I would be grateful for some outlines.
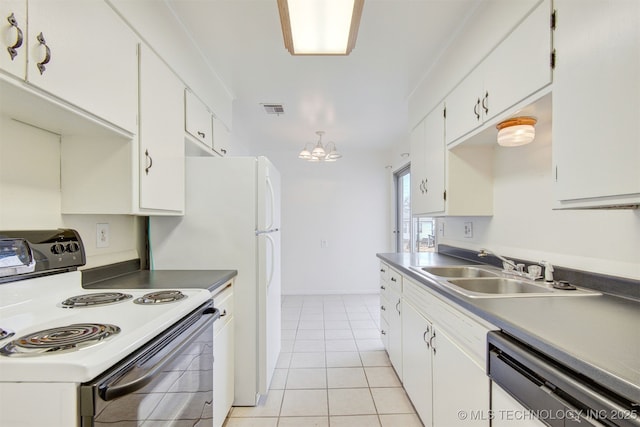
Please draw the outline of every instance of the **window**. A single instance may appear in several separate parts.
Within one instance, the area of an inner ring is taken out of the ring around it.
[[[396,222],[394,232],[396,236],[396,252],[412,252],[411,238],[412,234],[411,229],[411,205],[410,182],[410,165],[407,166],[394,173],[394,178],[396,194]]]

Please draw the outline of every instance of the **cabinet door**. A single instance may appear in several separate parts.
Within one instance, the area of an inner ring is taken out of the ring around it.
[[[484,95],[482,92],[483,84],[482,65],[472,71],[446,98],[446,142],[447,144],[456,140],[482,124],[482,98]]]
[[[218,427],[222,426],[233,402],[234,394],[234,321],[232,318],[214,337],[214,412],[213,426]]]
[[[426,166],[426,152],[425,129],[425,120],[422,120],[412,131],[410,135],[411,169],[411,212],[413,215],[426,213],[428,210],[426,203],[426,197],[424,189],[425,181],[427,175]]]
[[[184,211],[185,184],[184,135],[182,120],[184,114],[183,105],[183,95],[184,87],[180,81],[158,56],[142,44],[140,52],[140,130],[139,134],[140,158],[140,205],[142,209],[166,210],[180,212]]]
[[[550,24],[551,10],[551,0],[545,0],[532,11],[496,48],[483,63],[484,96],[481,105],[485,121],[497,115],[551,83],[552,68],[550,62],[551,48],[551,28]]]
[[[474,362],[462,349],[434,324],[433,355],[433,419],[434,426],[445,426],[449,427],[474,425],[475,426],[489,426],[489,409],[490,381],[483,369]],[[474,416],[471,411],[476,411]]]
[[[22,79],[26,77],[27,51],[27,13],[26,0],[3,0],[0,4],[0,35],[1,39],[0,68]]]
[[[555,196],[561,207],[602,206],[640,202],[640,77],[640,1],[596,0],[575,1],[571,0],[556,0],[555,5],[557,12],[557,22],[554,38],[556,53],[556,67],[554,71],[553,104],[553,158],[555,166]]]
[[[29,0],[28,19],[28,44],[29,58],[26,78],[32,84],[60,98],[132,133],[136,133],[137,93],[137,41],[133,33],[113,10],[104,1],[68,0]]]
[[[388,351],[391,362],[399,378],[402,378],[403,373],[402,360],[402,323],[401,319],[402,305],[401,295],[393,290],[391,290],[388,312],[389,333],[388,334]]]
[[[409,304],[405,303],[402,312],[402,347],[403,369],[405,374],[403,378],[403,386],[414,406],[425,427],[433,426],[432,417],[433,412],[432,393],[432,361],[431,350],[429,342],[432,334],[432,324]]]
[[[198,99],[191,91],[187,90],[185,92],[185,130],[199,141],[209,148],[213,149],[213,125],[211,113],[203,102]]]
[[[230,132],[224,124],[218,119],[215,116],[213,119],[213,148],[216,152],[222,156],[227,155],[231,141],[231,136]]]
[[[444,198],[445,180],[445,131],[444,106],[435,109],[411,132],[411,179],[412,195],[411,199],[412,209],[412,214],[429,214],[443,212],[445,208]]]

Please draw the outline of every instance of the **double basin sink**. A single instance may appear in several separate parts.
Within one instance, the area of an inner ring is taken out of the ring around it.
[[[575,296],[600,295],[600,293],[583,289],[566,290],[557,288],[525,278],[513,278],[497,269],[487,266],[442,266],[440,267],[410,267],[415,271],[424,276],[431,278],[447,288],[471,298],[525,297],[554,296]]]

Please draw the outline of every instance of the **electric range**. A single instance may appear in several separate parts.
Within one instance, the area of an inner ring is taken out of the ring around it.
[[[81,414],[86,403],[81,400],[81,388],[112,371],[112,380],[127,376],[123,366],[129,364],[138,368],[162,352],[167,342],[192,335],[191,324],[205,315],[213,314],[210,292],[204,289],[177,289],[159,291],[122,289],[105,292],[83,289],[81,273],[75,269],[86,262],[80,236],[72,230],[52,230],[36,232],[0,232],[0,363],[0,426],[54,426],[93,425],[93,421],[83,421]],[[206,358],[201,353],[206,344],[198,346],[188,360],[206,360],[176,373],[167,356],[155,361],[164,365],[154,370],[173,371],[174,385],[187,371],[208,370],[205,374],[212,378],[212,354]],[[141,391],[149,394],[154,383],[161,379],[146,378],[138,381]],[[168,387],[155,396],[158,408],[160,399],[179,396]],[[176,326],[196,311],[199,317],[180,328]],[[176,418],[176,414],[164,414],[155,421]],[[113,406],[112,399],[105,399],[103,406]],[[143,355],[141,349],[156,346]],[[211,340],[213,319],[209,321]],[[190,336],[185,345],[195,340]],[[91,409],[97,413],[105,408]],[[115,421],[131,421],[127,418]]]

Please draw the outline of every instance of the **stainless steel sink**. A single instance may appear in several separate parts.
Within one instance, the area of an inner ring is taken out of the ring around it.
[[[557,289],[540,282],[535,282],[525,278],[511,277],[491,266],[455,266],[423,267],[414,266],[410,268],[444,287],[470,298],[498,298],[556,296],[577,296],[602,295],[598,292],[585,289],[567,290]]]
[[[470,266],[447,266],[443,267],[421,267],[421,270],[439,277],[454,278],[466,278],[489,277],[495,277],[499,276],[499,273],[481,268]]]
[[[597,292],[583,289],[567,290],[558,289],[530,281],[500,277],[492,278],[450,279],[442,283],[449,288],[471,298],[521,297],[546,296],[574,296],[601,295]]]

